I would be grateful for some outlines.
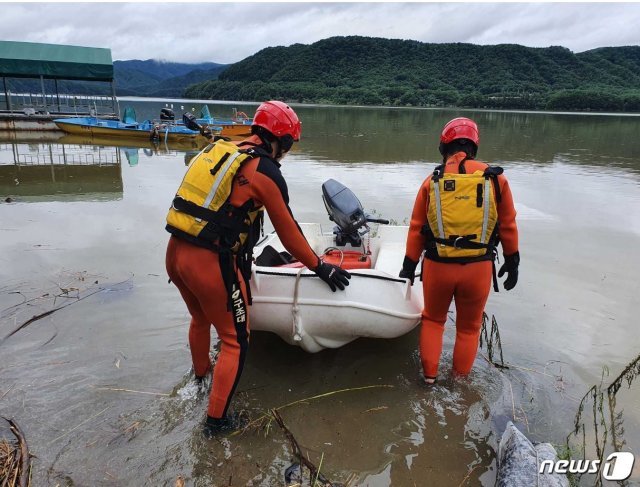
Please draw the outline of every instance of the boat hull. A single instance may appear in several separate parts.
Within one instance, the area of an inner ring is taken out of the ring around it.
[[[211,118],[202,118],[197,120],[198,124],[210,126],[217,134],[228,137],[245,137],[251,135],[251,127],[252,119],[233,119]]]
[[[408,280],[395,277],[402,265],[407,227],[382,227],[378,236],[371,238],[372,259],[375,263],[373,268],[353,270],[350,285],[343,291],[333,293],[326,284],[311,271],[305,268],[294,268],[253,266],[251,284],[253,303],[251,310],[251,329],[269,331],[277,334],[288,343],[300,347],[308,352],[314,353],[326,348],[338,348],[360,337],[381,338],[395,338],[410,332],[420,321],[423,304],[420,286],[412,287]],[[316,252],[321,255],[324,249],[333,245],[331,235],[323,235],[319,225],[301,224],[304,233]],[[255,256],[259,255],[266,246],[270,245],[279,251],[283,249],[277,235],[271,234],[256,247]]]
[[[144,139],[149,140],[151,137],[152,124],[141,124],[126,126],[118,122],[108,121],[99,121],[94,122],[84,121],[80,119],[58,119],[54,121],[60,129],[70,134],[99,137]],[[185,131],[186,129],[180,127],[180,131],[176,131],[170,126],[158,129],[158,136],[160,140],[164,140],[175,142],[193,139],[200,137],[198,133],[193,131]],[[114,126],[116,123],[123,126]]]
[[[238,124],[236,125],[222,125],[221,128],[220,134],[224,136],[232,137],[236,137],[251,136],[251,125]]]

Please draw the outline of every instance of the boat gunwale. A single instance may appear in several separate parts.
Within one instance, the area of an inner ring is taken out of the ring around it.
[[[404,284],[408,283],[408,279],[390,277],[388,273],[373,268],[371,269],[358,269],[359,272],[348,271],[351,276],[376,279]],[[257,274],[288,277],[297,277],[300,268],[290,267],[283,267],[255,266],[253,271]],[[300,274],[300,277],[319,277],[314,272],[308,269],[305,269],[306,272]],[[285,271],[285,272],[264,271],[259,269],[277,269]],[[361,271],[366,271],[373,272],[370,274],[362,274]],[[384,273],[386,275],[380,275],[380,273]]]
[[[414,320],[418,321],[421,317],[421,313],[417,313],[413,314],[390,311],[385,308],[364,304],[354,301],[339,301],[302,298],[298,297],[297,305],[320,306],[327,306],[339,308],[351,308],[379,313],[396,318],[408,320]],[[254,303],[279,304],[292,305],[293,301],[293,297],[285,297],[253,296],[252,300]]]

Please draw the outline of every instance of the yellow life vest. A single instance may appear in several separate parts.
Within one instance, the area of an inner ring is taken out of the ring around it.
[[[263,207],[253,208],[251,200],[241,208],[235,207],[229,203],[233,180],[243,163],[253,158],[264,155],[258,148],[241,149],[230,141],[218,140],[206,148],[191,160],[183,180],[179,187],[167,216],[167,230],[171,233],[194,243],[217,251],[226,250],[236,253],[243,247],[254,224],[263,214]]]
[[[497,233],[498,217],[496,201],[500,198],[497,176],[504,171],[500,167],[488,167],[483,171],[478,170],[471,174],[444,173],[444,166],[438,166],[434,172],[429,184],[429,202],[427,210],[428,225],[423,228],[423,234],[427,235],[427,257],[437,260],[456,262],[470,262],[482,260],[492,260],[497,242]]]

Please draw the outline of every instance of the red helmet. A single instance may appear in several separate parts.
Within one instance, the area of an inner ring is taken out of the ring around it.
[[[257,109],[253,118],[252,126],[261,126],[277,137],[281,138],[288,135],[295,141],[299,141],[301,133],[301,124],[295,111],[288,105],[280,101],[268,101],[261,104]]]
[[[457,139],[470,139],[477,147],[479,144],[479,131],[476,123],[470,119],[462,117],[456,118],[448,122],[444,127],[440,137],[440,143],[447,144]]]

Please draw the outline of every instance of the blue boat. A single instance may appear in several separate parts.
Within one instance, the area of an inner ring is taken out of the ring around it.
[[[135,121],[135,111],[130,107],[125,110],[123,121],[101,119],[94,117],[63,118],[52,120],[60,129],[68,133],[101,137],[114,137],[141,138],[174,142],[186,139],[192,139],[200,136],[199,132],[189,129],[183,125],[170,121],[162,121],[158,122],[147,120],[140,122]]]

